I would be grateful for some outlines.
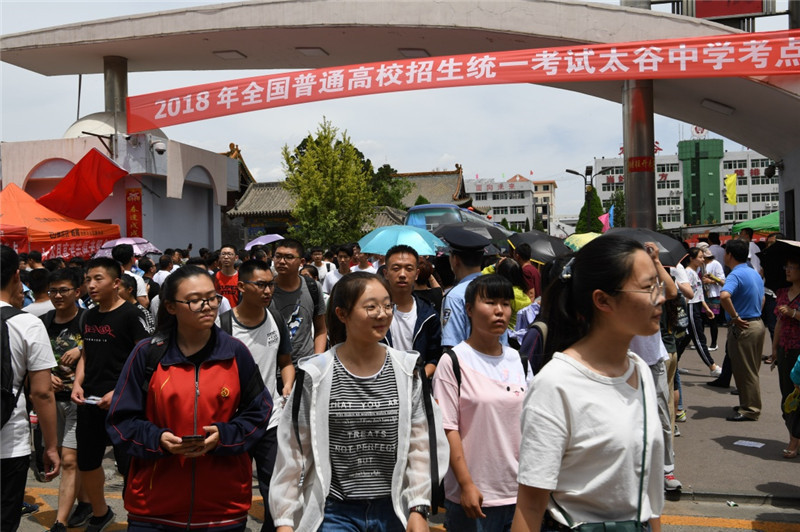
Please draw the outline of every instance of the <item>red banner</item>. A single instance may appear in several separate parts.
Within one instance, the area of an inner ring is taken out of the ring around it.
[[[142,237],[142,221],[141,217],[142,209],[142,195],[141,188],[127,188],[125,192],[126,204],[126,237]]]
[[[800,30],[763,33],[751,33],[653,41],[510,51],[504,52],[398,60],[291,72],[199,85],[136,96],[127,97],[127,121],[129,133],[256,110],[345,97],[411,90],[494,84],[720,77],[739,77],[800,74]]]

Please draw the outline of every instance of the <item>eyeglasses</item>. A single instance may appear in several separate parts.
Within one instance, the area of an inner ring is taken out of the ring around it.
[[[393,315],[393,305],[391,304],[376,305],[367,305],[363,307],[367,314],[368,318],[378,318],[382,312],[390,317]]]
[[[64,296],[75,290],[75,288],[61,288],[59,289],[49,289],[46,293],[50,296],[54,296],[59,295]]]
[[[290,254],[280,254],[276,253],[274,256],[274,261],[277,262],[284,261],[289,262],[294,260],[298,258],[297,256]]]
[[[206,304],[211,309],[216,309],[220,306],[223,296],[219,295],[216,295],[209,298],[200,299],[196,299],[188,301],[180,300],[173,300],[174,302],[186,304],[192,312],[201,312]]]
[[[244,280],[243,283],[252,285],[256,286],[259,290],[274,289],[275,285],[274,281],[269,282],[261,281],[254,281]]]
[[[787,266],[783,266],[783,270],[786,271],[796,271],[800,269],[800,267],[795,266],[791,266],[785,265]]]
[[[665,296],[665,285],[663,281],[657,280],[650,288],[641,290],[634,290],[630,289],[626,290],[622,289],[618,289],[617,292],[646,293],[650,295],[650,302],[653,306],[657,306],[661,298]]]

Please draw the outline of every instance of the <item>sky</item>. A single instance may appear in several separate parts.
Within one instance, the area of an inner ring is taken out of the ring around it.
[[[452,169],[461,164],[466,178],[508,179],[517,174],[536,180],[557,181],[556,215],[576,215],[583,204],[583,180],[564,171],[567,167],[580,171],[597,157],[616,157],[622,144],[622,112],[619,104],[577,93],[529,84],[423,90],[340,99],[265,110],[163,128],[169,138],[216,152],[226,152],[230,143],[237,144],[257,181],[283,180],[280,151],[284,145],[294,148],[326,118],[349,137],[353,143],[377,167],[387,163],[402,173]],[[0,62],[0,140],[7,142],[61,138],[78,115],[78,76],[44,76]],[[228,2],[195,0],[175,1],[19,1],[0,0],[0,33],[4,34],[111,17]],[[128,94],[135,95],[204,83],[269,74],[266,70],[129,73]],[[691,125],[655,115],[655,137],[666,154],[677,153],[677,141],[688,139]],[[103,75],[83,75],[80,103],[80,116],[103,111]],[[787,16],[761,18],[755,25],[759,31],[787,29]],[[726,149],[738,150],[744,147],[726,139]],[[778,11],[786,9],[787,0],[778,0]],[[618,0],[607,0],[602,3],[619,4]],[[710,138],[723,138],[711,132]]]

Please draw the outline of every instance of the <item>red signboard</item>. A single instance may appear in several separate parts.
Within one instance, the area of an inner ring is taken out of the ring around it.
[[[721,77],[739,77],[800,74],[800,30],[763,33],[748,33],[628,43],[577,46],[398,60],[291,72],[200,85],[135,96],[127,97],[127,124],[129,133],[262,109],[354,96],[412,90],[493,84]]]
[[[142,222],[141,215],[142,205],[141,188],[126,188],[126,233],[128,237],[142,237]]]
[[[765,4],[765,0],[695,0],[695,17],[700,18],[714,19],[729,18],[737,18],[758,15],[766,13]]]
[[[655,166],[654,157],[629,157],[628,160],[627,170],[629,173],[638,172],[654,172]]]

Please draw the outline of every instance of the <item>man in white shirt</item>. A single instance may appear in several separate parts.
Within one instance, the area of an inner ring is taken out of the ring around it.
[[[335,270],[337,267],[329,262],[323,261],[323,248],[318,246],[311,249],[311,263],[317,268],[319,281],[323,282],[328,273]]]
[[[330,294],[334,286],[342,277],[350,272],[350,261],[352,260],[354,252],[354,246],[351,244],[340,246],[336,251],[336,258],[338,265],[338,269],[330,272],[324,279],[322,287],[323,293]]]
[[[377,269],[371,265],[369,261],[370,255],[367,253],[362,253],[359,245],[355,243],[354,248],[354,258],[357,263],[349,269],[353,272],[363,271],[371,273],[376,273]]]
[[[57,445],[57,422],[55,402],[51,381],[51,370],[56,364],[49,337],[42,321],[35,316],[17,310],[21,309],[23,296],[19,272],[19,260],[17,255],[10,247],[3,245],[0,250],[0,306],[3,316],[3,325],[7,329],[9,349],[0,356],[9,356],[13,375],[11,391],[16,395],[16,406],[0,432],[0,530],[12,532],[16,531],[19,525],[30,458],[30,429],[24,394],[20,392],[26,375],[29,380],[31,401],[38,416],[45,447],[43,456],[46,479],[51,480],[60,473],[60,461]]]

